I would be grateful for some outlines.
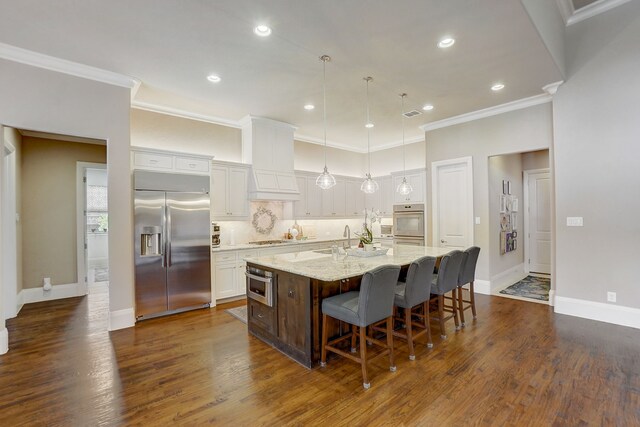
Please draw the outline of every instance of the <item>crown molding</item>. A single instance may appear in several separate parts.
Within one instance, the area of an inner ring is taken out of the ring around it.
[[[600,0],[577,10],[574,9],[573,4],[571,0],[555,0],[558,6],[561,14],[567,27],[568,26],[578,23],[629,2],[630,0]]]
[[[551,83],[542,87],[542,90],[546,93],[552,96],[556,93],[560,85],[564,83],[565,82],[561,80],[553,83]]]
[[[371,152],[375,152],[400,147],[402,147],[403,143],[400,139],[400,141],[393,141],[388,143],[375,146],[371,148]],[[425,136],[418,136],[411,138],[405,139],[404,145],[408,145],[416,143],[425,142]],[[365,152],[366,154],[366,149]]]
[[[183,118],[219,125],[241,129],[242,125],[240,121],[202,114],[192,112],[171,107],[159,105],[137,100],[131,101],[131,108],[157,113]]]
[[[419,127],[425,132],[451,126],[497,115],[512,111],[518,110],[546,103],[552,101],[552,96],[548,94],[541,94],[530,97],[483,109],[433,122],[425,124]]]
[[[366,149],[355,148],[343,144],[328,140],[326,144],[328,147],[362,154],[367,153]],[[305,135],[298,134],[294,134],[294,139],[297,141],[319,145],[324,146],[325,143],[323,139]]]
[[[6,44],[0,42],[0,58],[24,64],[82,78],[131,89],[132,94],[140,87],[140,81],[132,77],[106,70],[31,51]]]

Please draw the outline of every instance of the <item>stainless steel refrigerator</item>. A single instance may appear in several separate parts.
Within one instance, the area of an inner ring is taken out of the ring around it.
[[[134,201],[135,231],[135,277],[136,319],[143,319],[197,308],[208,307],[211,302],[210,253],[210,213],[209,176],[168,174],[146,171],[135,171],[134,176],[135,197]]]

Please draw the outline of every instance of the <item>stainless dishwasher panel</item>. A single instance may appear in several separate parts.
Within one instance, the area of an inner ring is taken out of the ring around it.
[[[210,198],[209,194],[166,192],[166,215],[167,243],[166,254],[168,307],[169,311],[211,303],[210,250]]]
[[[134,233],[135,247],[135,277],[136,317],[167,311],[165,252],[164,248],[166,240],[164,233],[165,193],[154,191],[135,191],[134,217],[135,221]],[[154,231],[160,230],[159,254],[155,255],[143,255],[142,243],[146,238],[142,236],[149,235],[150,229]]]

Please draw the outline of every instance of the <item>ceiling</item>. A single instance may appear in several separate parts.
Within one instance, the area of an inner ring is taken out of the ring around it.
[[[249,114],[288,122],[298,127],[296,134],[301,140],[322,140],[322,64],[317,57],[326,53],[333,58],[327,65],[327,139],[333,144],[359,150],[366,149],[364,75],[375,78],[370,85],[372,122],[371,143],[372,149],[401,142],[400,92],[408,93],[405,110],[418,109],[430,102],[435,110],[405,120],[407,142],[425,138],[419,125],[543,93],[541,87],[563,79],[520,1],[412,0],[385,1],[381,0],[283,0],[279,1],[237,0],[135,0],[61,0],[46,2],[39,0],[0,0],[0,8],[11,13],[0,13],[0,42],[134,77],[143,81],[134,101],[174,108],[235,121]],[[264,22],[274,30],[270,37],[262,38],[253,34],[253,28]],[[436,47],[440,38],[449,35],[456,39],[454,46],[446,50]],[[507,85],[501,92],[492,92],[489,87],[497,81]],[[213,72],[223,80],[215,85],[205,79]],[[310,112],[303,109],[306,102],[317,106]]]

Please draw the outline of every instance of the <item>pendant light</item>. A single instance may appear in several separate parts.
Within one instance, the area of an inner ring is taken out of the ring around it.
[[[367,143],[368,165],[368,173],[366,174],[366,178],[363,182],[361,186],[362,191],[367,194],[371,194],[377,191],[379,187],[378,183],[372,179],[371,175],[370,162],[370,133],[373,126],[370,117],[369,94],[369,83],[374,79],[371,77],[366,77],[362,78],[366,81],[366,88],[367,106],[366,110],[367,114],[367,120],[365,126],[367,130]]]
[[[324,171],[316,178],[316,185],[322,189],[325,190],[329,189],[336,185],[336,180],[334,176],[329,173],[327,166],[327,145],[326,130],[327,126],[326,113],[326,63],[332,59],[327,55],[323,55],[319,58],[323,63],[323,111],[324,133]]]
[[[405,143],[404,108],[404,100],[407,95],[406,93],[400,94],[401,100],[402,112],[401,110],[402,118],[402,137],[403,159],[403,180],[398,186],[396,191],[402,195],[406,195],[410,194],[413,190],[412,186],[407,182],[406,177],[406,164]]]

